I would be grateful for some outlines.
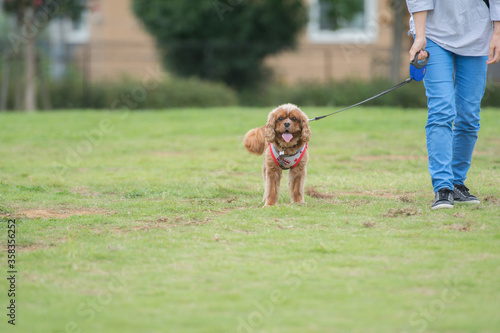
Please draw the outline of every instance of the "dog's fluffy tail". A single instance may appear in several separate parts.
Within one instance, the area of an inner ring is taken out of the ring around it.
[[[265,126],[258,128],[254,128],[247,132],[244,138],[244,145],[247,151],[253,154],[258,155],[262,155],[266,147],[265,143],[264,130]]]

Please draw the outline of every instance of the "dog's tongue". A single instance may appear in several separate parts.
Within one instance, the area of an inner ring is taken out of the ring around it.
[[[289,133],[283,133],[282,136],[283,139],[288,143],[292,140],[293,136],[293,134]]]

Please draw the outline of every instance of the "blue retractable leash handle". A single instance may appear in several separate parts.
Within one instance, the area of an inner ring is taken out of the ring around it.
[[[342,112],[360,105],[377,98],[401,87],[413,81],[420,81],[424,78],[426,70],[426,66],[430,58],[430,54],[427,50],[427,57],[419,61],[418,57],[421,51],[416,53],[414,59],[410,63],[410,67],[409,71],[411,77],[393,87],[378,94],[355,104],[335,112],[322,116],[316,117],[312,119],[309,119],[309,122],[316,121],[338,113]]]
[[[413,60],[410,62],[410,66],[409,71],[411,79],[416,81],[420,81],[424,78],[426,70],[426,66],[428,62],[430,57],[430,54],[427,50],[427,57],[422,60],[418,61],[418,57],[421,51],[418,51],[415,56]]]

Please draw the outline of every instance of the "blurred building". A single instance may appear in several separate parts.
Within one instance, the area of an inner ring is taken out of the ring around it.
[[[394,20],[397,10],[406,24],[400,28],[400,43],[397,54],[399,58],[396,64],[403,76],[402,71],[407,72],[406,61],[403,69],[401,58],[406,55],[405,50],[409,49],[411,41],[406,35],[408,30],[406,22],[409,18],[405,1],[400,1],[401,5],[399,8],[391,8],[391,0],[364,0],[364,10],[356,14],[352,20],[344,22],[341,28],[332,30],[327,14],[328,6],[320,0],[308,0],[310,20],[306,32],[302,35],[298,49],[269,59],[268,62],[285,82],[301,80],[317,80],[324,81],[350,78],[359,79],[369,79],[375,77],[390,77],[391,68],[393,64]]]
[[[266,62],[275,72],[277,80],[284,83],[292,83],[298,81],[324,81],[350,78],[367,79],[378,77],[390,78],[393,65],[399,68],[400,79],[406,77],[408,71],[407,56],[412,40],[406,35],[409,16],[405,1],[377,0],[365,0],[363,8],[351,21],[343,22],[341,29],[331,30],[326,13],[327,8],[321,0],[303,0],[308,2],[310,10],[310,21],[306,30],[301,36],[297,49],[268,58]],[[81,58],[87,74],[92,80],[117,79],[127,76],[140,78],[145,75],[147,66],[160,66],[160,62],[153,38],[147,33],[133,13],[131,7],[131,0],[89,0],[90,10],[87,22],[89,31],[88,42],[82,51]],[[394,8],[391,3],[399,4]]]
[[[267,60],[267,64],[273,69],[279,81],[289,83],[301,80],[309,80],[321,81],[335,79],[356,78],[367,79],[377,76],[387,77],[390,70],[393,35],[392,23],[393,11],[390,7],[390,0],[365,0],[363,10],[350,22],[345,22],[345,27],[336,31],[329,29],[325,13],[326,9],[319,0],[305,0],[309,2],[311,19],[306,32],[301,36],[299,44],[296,50],[271,57]],[[117,79],[123,76],[140,77],[145,74],[146,66],[159,66],[159,59],[153,38],[145,31],[131,10],[131,0],[91,0],[90,5],[90,12],[88,16],[89,36],[88,44],[82,55],[92,80]],[[406,40],[405,44],[408,48],[410,41]],[[406,11],[406,5],[400,9]]]
[[[91,0],[89,20],[90,38],[88,44],[88,48],[85,52],[85,58],[89,63],[90,76],[92,80],[111,79],[119,79],[125,76],[142,78],[145,74],[145,68],[149,66],[160,66],[159,59],[154,40],[144,29],[132,11],[132,0]]]

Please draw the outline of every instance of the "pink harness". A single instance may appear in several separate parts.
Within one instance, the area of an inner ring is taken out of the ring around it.
[[[270,152],[273,159],[278,166],[283,169],[288,169],[296,167],[299,163],[304,155],[307,149],[307,143],[300,149],[299,149],[297,153],[293,155],[286,155],[285,156],[283,152],[279,152],[277,148],[271,143],[269,143],[270,148]]]

